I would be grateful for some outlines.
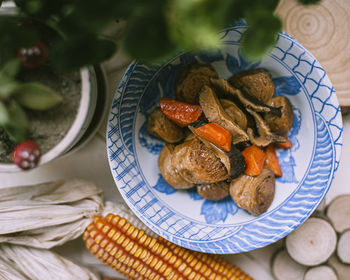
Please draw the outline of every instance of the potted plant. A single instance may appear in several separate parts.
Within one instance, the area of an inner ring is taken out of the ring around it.
[[[1,57],[0,80],[0,171],[5,172],[31,169],[37,165],[46,163],[68,152],[82,137],[92,120],[97,100],[97,82],[93,66],[83,67],[77,70],[69,72],[62,72],[55,69],[50,65],[49,56],[51,42],[61,39],[57,31],[39,21],[20,16],[17,9],[9,8],[2,8],[0,14],[2,23],[8,23],[8,27],[18,36],[25,42],[19,40],[13,44],[13,52],[8,55],[3,53]],[[35,40],[30,36],[22,35],[23,32],[29,34],[27,29],[35,31]]]

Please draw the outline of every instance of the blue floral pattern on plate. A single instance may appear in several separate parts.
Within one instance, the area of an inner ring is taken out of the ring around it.
[[[204,252],[215,253],[235,253],[247,251],[265,246],[280,239],[299,226],[314,210],[328,191],[339,163],[341,147],[342,124],[339,106],[332,86],[323,69],[307,50],[287,34],[279,33],[277,45],[266,59],[256,62],[245,61],[239,50],[239,42],[245,26],[235,26],[224,31],[222,37],[224,44],[223,48],[217,51],[208,53],[182,53],[167,63],[156,65],[147,65],[134,62],[127,70],[116,92],[109,117],[107,132],[107,148],[111,170],[118,188],[126,202],[139,218],[154,231],[165,238],[184,247]],[[187,65],[194,62],[211,64],[217,71],[220,77],[226,78],[239,71],[261,67],[269,71],[276,86],[276,95],[285,95],[291,100],[294,111],[294,125],[288,135],[294,146],[288,150],[279,149],[278,154],[284,176],[277,180],[275,198],[267,212],[258,217],[254,217],[236,206],[232,199],[228,198],[215,202],[205,200],[198,195],[194,188],[187,191],[178,191],[169,186],[160,175],[157,166],[158,155],[164,143],[148,134],[145,125],[147,115],[157,104],[160,97],[174,97],[174,86],[177,74]]]

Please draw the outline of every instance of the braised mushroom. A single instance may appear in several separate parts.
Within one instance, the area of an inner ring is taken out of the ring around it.
[[[222,181],[228,178],[228,172],[225,166],[215,154],[212,150],[208,149],[205,145],[196,138],[193,139],[193,140],[185,142],[175,147],[172,160],[172,163],[176,168],[179,174],[187,181],[194,184],[212,183]]]
[[[220,160],[223,163],[227,170],[228,174],[228,176],[232,179],[236,178],[243,173],[246,167],[246,163],[244,157],[240,151],[233,144],[231,147],[231,151],[227,152],[221,149],[209,141],[206,140],[197,135],[194,128],[195,127],[189,126],[189,128],[198,139],[208,148],[214,152],[215,154]]]
[[[250,95],[253,96],[260,101],[264,103],[271,99],[275,92],[275,86],[273,82],[269,73],[263,69],[254,69],[252,70],[248,70],[240,72],[235,74],[230,78],[228,80],[233,86],[237,88],[242,89]]]
[[[173,144],[166,144],[161,151],[158,160],[158,167],[162,176],[167,183],[176,189],[185,189],[190,188],[194,185],[187,181],[180,175],[172,161],[173,157],[173,154],[175,147]]]
[[[220,103],[219,100],[213,90],[209,86],[204,86],[201,91],[199,95],[199,102],[204,114],[209,121],[217,124],[228,130],[232,135],[232,140],[235,145],[242,142],[248,142],[249,138],[246,132],[240,127],[229,117]]]
[[[184,137],[184,129],[180,127],[172,121],[167,118],[161,111],[159,107],[157,107],[148,115],[146,127],[148,132],[152,135],[163,140],[168,143],[175,143],[181,141]]]
[[[247,118],[243,111],[232,101],[227,99],[219,99],[221,105],[228,116],[240,127],[245,131],[247,128],[247,122],[248,124]]]
[[[218,78],[218,75],[214,68],[210,65],[191,64],[184,68],[180,73],[176,81],[175,90],[177,99],[189,103],[194,104],[198,104],[198,96],[201,89],[204,85],[208,85],[210,77]]]
[[[274,132],[278,134],[284,134],[286,133],[292,128],[293,124],[293,109],[289,99],[283,96],[278,96],[271,98],[267,103],[269,106],[282,108],[281,109],[281,116],[279,117],[273,114],[269,113],[265,114],[265,118],[264,116],[265,121],[270,128],[272,132]]]
[[[237,98],[245,108],[255,110],[253,111],[264,113],[269,113],[273,114],[277,116],[281,116],[281,113],[280,108],[276,108],[265,104],[252,95],[250,95],[242,89],[238,89],[233,87],[225,80],[221,78],[220,79],[216,79],[210,78],[211,85],[216,89],[225,93],[226,94],[231,95]]]
[[[253,111],[254,110],[247,109],[247,110],[254,118],[256,123],[257,131],[258,135],[256,136],[252,128],[248,128],[247,131],[251,143],[259,147],[266,147],[270,144],[276,142],[285,142],[285,140],[282,136],[272,133],[270,129],[259,114]]]
[[[210,200],[214,200],[214,201],[222,199],[228,196],[229,194],[229,190],[230,184],[226,181],[222,181],[215,183],[198,185],[197,187],[197,191],[199,195],[206,199]]]
[[[273,200],[275,191],[275,177],[273,173],[270,169],[265,167],[259,175],[255,177],[249,176],[244,174],[230,183],[230,194],[232,198],[238,206],[252,214],[257,216],[265,212],[271,204]]]

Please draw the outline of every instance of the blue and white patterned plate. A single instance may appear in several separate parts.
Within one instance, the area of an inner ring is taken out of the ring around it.
[[[313,56],[297,41],[285,33],[279,33],[277,45],[264,60],[252,63],[248,62],[240,55],[239,42],[245,26],[236,26],[226,30],[221,34],[225,45],[222,49],[212,53],[184,53],[163,64],[151,65],[132,63],[126,72],[116,92],[109,117],[107,132],[107,148],[111,171],[120,192],[128,205],[143,222],[159,235],[186,248],[204,252],[221,254],[245,252],[265,246],[282,238],[298,227],[315,209],[327,193],[339,164],[342,141],[342,123],[339,105],[333,87],[325,72]],[[277,150],[284,176],[276,180],[276,193],[272,204],[267,212],[257,217],[251,215],[241,209],[229,198],[216,202],[208,201],[202,198],[192,189],[188,191],[178,191],[169,186],[162,178],[157,167],[158,155],[164,143],[148,134],[145,125],[147,115],[158,103],[159,97],[174,97],[174,85],[176,76],[184,66],[193,62],[210,63],[217,71],[220,77],[227,78],[239,71],[256,68],[265,68],[270,72],[276,85],[276,95],[286,95],[294,106],[294,124],[288,136],[294,146],[288,150]]]

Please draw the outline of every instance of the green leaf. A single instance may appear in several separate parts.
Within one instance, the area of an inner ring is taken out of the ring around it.
[[[0,71],[0,78],[3,77],[14,78],[18,73],[20,69],[20,61],[17,59],[10,59],[12,60],[8,61]]]
[[[19,105],[18,103],[13,100],[12,100],[8,107],[7,107],[9,115],[9,122],[3,126],[3,127],[10,138],[10,139],[16,143],[20,143],[26,140],[27,139],[28,127],[28,123],[26,115],[24,111]]]
[[[12,95],[18,88],[20,85],[18,82],[10,78],[4,76],[0,76],[0,99],[5,99]]]
[[[56,106],[62,102],[62,97],[52,89],[42,84],[33,82],[31,83],[25,83],[20,85],[16,91],[14,97],[18,103],[27,108],[35,110],[47,110]]]
[[[96,36],[92,34],[74,34],[69,37],[64,41],[60,41],[53,46],[49,55],[49,58],[53,65],[56,70],[66,72],[80,69],[81,67],[100,63],[105,60],[111,57],[115,52],[117,48],[116,43],[110,40],[101,39]]]
[[[143,61],[157,61],[162,59],[176,49],[169,37],[167,24],[163,16],[160,14],[155,15],[151,14],[144,14],[133,18],[128,23],[124,32],[123,43],[123,48],[126,53],[133,58]]]
[[[8,110],[7,109],[5,105],[1,102],[0,103],[0,125],[3,126],[7,123],[8,123],[10,119]]]
[[[260,60],[275,46],[276,42],[277,36],[282,27],[282,22],[278,17],[271,15],[265,15],[262,17],[256,17],[252,25],[248,27],[248,28],[242,37],[242,52],[245,57],[250,60]]]

